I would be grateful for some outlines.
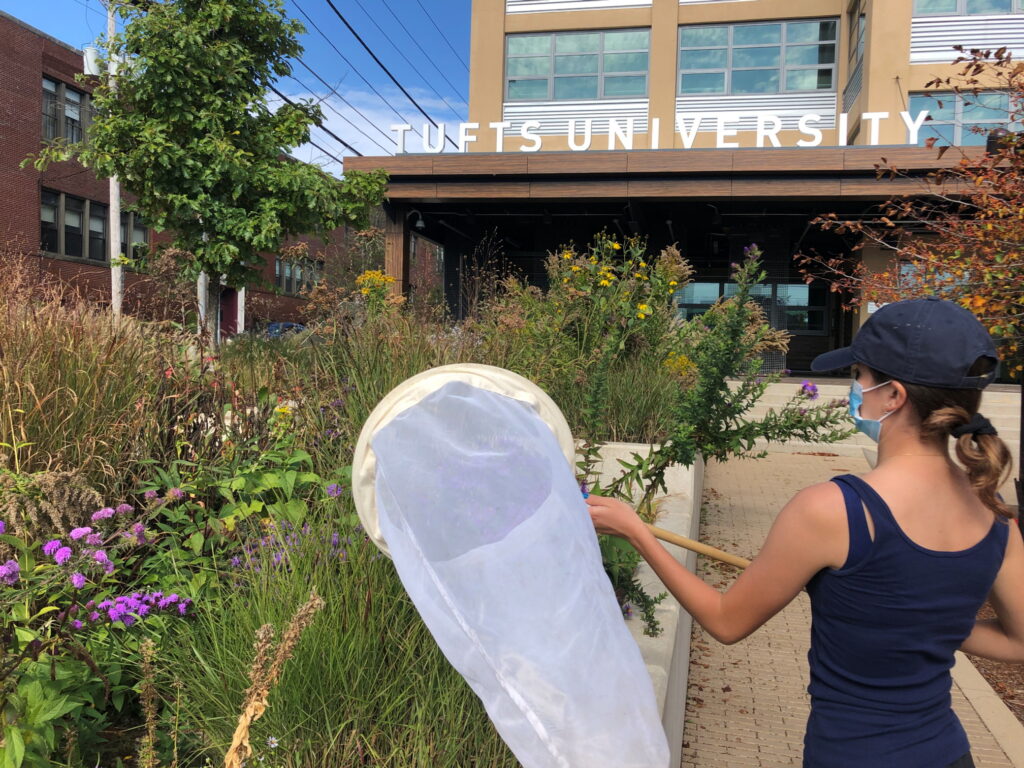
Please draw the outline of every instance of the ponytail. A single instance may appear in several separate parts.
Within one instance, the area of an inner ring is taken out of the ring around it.
[[[970,483],[984,505],[999,516],[1012,519],[1014,515],[998,495],[998,490],[1006,480],[1011,470],[1011,454],[1003,440],[991,429],[966,431],[960,428],[975,424],[981,400],[981,389],[948,389],[901,382],[906,390],[908,399],[921,421],[923,437],[945,442],[956,433],[956,456],[966,470]],[[971,376],[980,376],[990,372],[995,362],[989,357],[980,357],[967,373]],[[882,380],[886,375],[871,370],[877,380]]]
[[[997,492],[1008,476],[1011,468],[1011,454],[1004,441],[995,434],[979,433],[965,433],[956,438],[956,456],[965,469],[971,484],[984,505],[1000,516],[1007,518],[1014,517],[1006,504],[999,499]],[[946,406],[933,411],[922,421],[922,433],[925,437],[946,438],[959,428],[969,425],[974,415],[961,406]],[[911,384],[907,389],[912,402],[916,403],[910,394]],[[952,394],[958,391],[946,391]]]

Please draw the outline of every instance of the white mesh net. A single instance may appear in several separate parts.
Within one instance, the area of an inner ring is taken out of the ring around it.
[[[521,401],[457,381],[446,384],[396,416],[369,438],[376,461],[376,502],[379,525],[401,580],[443,652],[479,696],[503,739],[526,768],[662,768],[668,765],[669,753],[650,679],[638,649],[624,623],[602,563],[596,537],[575,478],[551,430],[532,408]]]

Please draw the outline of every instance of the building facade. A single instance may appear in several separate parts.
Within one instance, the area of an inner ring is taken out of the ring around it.
[[[6,190],[0,201],[0,251],[30,256],[31,267],[100,303],[109,303],[111,288],[108,248],[109,184],[75,162],[55,163],[41,173],[21,162],[40,151],[43,142],[55,139],[80,140],[87,135],[92,112],[89,83],[77,80],[83,69],[82,52],[0,11],[0,125],[0,188]],[[305,302],[300,295],[318,275],[323,259],[343,247],[344,231],[338,231],[330,247],[307,237],[309,259],[283,260],[266,255],[260,281],[240,291],[224,289],[216,319],[222,335],[229,335],[268,321],[298,321]],[[140,258],[162,239],[138,215],[123,211],[120,225],[123,256]],[[147,275],[125,268],[125,310],[150,313],[157,293]]]
[[[600,230],[619,237],[644,235],[653,251],[675,242],[698,270],[694,282],[675,296],[682,315],[697,315],[730,290],[729,267],[753,241],[763,249],[768,278],[758,297],[773,325],[793,333],[788,357],[775,366],[802,372],[817,353],[847,344],[872,307],[850,314],[825,282],[807,282],[793,259],[797,253],[852,257],[854,243],[811,223],[824,212],[864,218],[891,195],[921,191],[918,175],[955,161],[956,151],[941,159],[934,146],[976,147],[985,143],[987,130],[1007,125],[1008,95],[991,91],[971,99],[926,88],[928,82],[954,73],[955,47],[1024,49],[1024,0],[473,0],[468,123],[442,126],[462,152],[444,153],[442,133],[428,126],[393,126],[400,151],[394,158],[350,158],[347,168],[385,167],[391,174],[387,248],[388,270],[409,285],[411,229],[444,245],[448,299],[458,310],[460,282],[466,263],[479,258],[480,242],[500,243],[501,261],[542,286],[544,256],[567,243],[585,244]],[[868,248],[857,253],[871,268],[890,269],[894,252]],[[879,162],[909,170],[909,178],[878,179]]]

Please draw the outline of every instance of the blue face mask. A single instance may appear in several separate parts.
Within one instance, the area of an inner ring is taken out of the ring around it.
[[[895,411],[889,412],[877,420],[865,419],[861,417],[860,410],[863,403],[863,394],[874,390],[891,383],[891,381],[882,383],[866,389],[855,379],[851,386],[849,398],[849,409],[857,430],[863,433],[877,443],[880,439],[881,427],[881,422]]]

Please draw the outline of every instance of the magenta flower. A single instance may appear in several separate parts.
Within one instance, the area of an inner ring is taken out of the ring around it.
[[[0,535],[4,534],[6,530],[6,525],[4,521],[0,520]]]
[[[177,500],[183,499],[185,495],[184,491],[179,488],[175,487],[168,490],[167,494],[168,498],[172,499]]]
[[[98,522],[98,521],[111,518],[115,514],[115,510],[109,507],[105,507],[93,513],[90,519],[94,522]]]
[[[100,564],[105,564],[110,562],[108,556],[104,550],[98,550],[94,552],[93,556],[96,562]]]
[[[342,489],[340,485],[336,483],[333,483],[327,486],[326,491],[329,497],[335,498],[341,495]]]
[[[76,572],[71,575],[70,579],[72,586],[76,589],[81,589],[85,586],[86,582],[86,578],[81,572]]]
[[[72,540],[78,540],[92,533],[92,528],[88,527],[80,527],[72,530],[69,535]]]
[[[158,497],[157,491],[153,490],[148,490],[143,493],[144,498],[148,501],[152,501]]]
[[[801,383],[801,393],[807,396],[810,400],[814,400],[818,399],[819,395],[817,386],[807,379]]]
[[[72,629],[78,630],[82,629],[83,625],[83,621],[75,619],[71,623]]]
[[[117,506],[115,510],[116,514],[126,514],[130,513],[134,511],[134,507],[131,505],[126,503],[122,503]]]
[[[49,540],[43,547],[42,551],[44,555],[49,556],[53,555],[57,550],[61,548],[62,544],[59,539]]]
[[[101,535],[97,533],[92,533],[85,538],[85,543],[90,546],[97,547],[102,544],[103,540]]]
[[[64,546],[60,548],[53,554],[53,558],[57,565],[62,565],[68,561],[72,556],[73,553],[70,547]]]

